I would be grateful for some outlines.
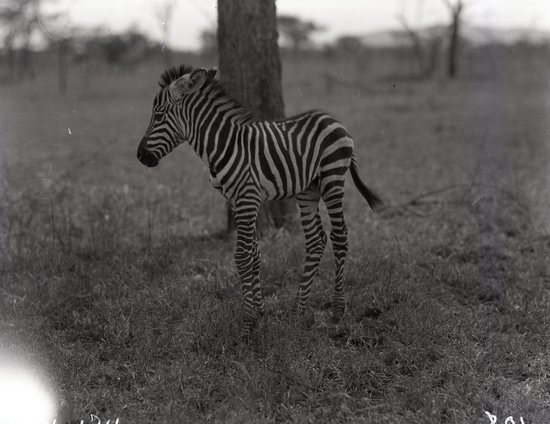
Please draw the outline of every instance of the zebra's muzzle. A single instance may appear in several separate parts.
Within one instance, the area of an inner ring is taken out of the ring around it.
[[[154,167],[158,165],[159,161],[157,157],[152,153],[140,147],[137,152],[137,157],[139,161],[143,164],[148,167]]]

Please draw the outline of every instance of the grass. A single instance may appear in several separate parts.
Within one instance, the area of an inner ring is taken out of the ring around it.
[[[389,206],[379,214],[371,213],[350,182],[345,207],[350,236],[350,253],[346,268],[347,313],[339,326],[328,325],[333,269],[328,247],[311,297],[316,322],[308,330],[298,325],[291,311],[303,260],[303,241],[297,224],[285,231],[265,230],[260,242],[266,313],[249,344],[239,343],[240,288],[233,262],[234,239],[215,236],[224,227],[224,203],[209,185],[207,171],[188,148],[179,148],[156,169],[144,169],[135,158],[136,147],[146,126],[160,66],[147,66],[122,74],[104,74],[86,81],[76,73],[65,98],[55,93],[53,74],[23,85],[0,88],[1,143],[0,268],[0,349],[40,365],[51,381],[61,406],[58,421],[78,422],[92,412],[105,419],[120,417],[121,423],[246,422],[488,423],[486,412],[535,424],[550,420],[549,330],[548,209],[548,84],[543,73],[530,79],[510,78],[416,81],[363,79],[367,91],[336,86],[326,93],[320,68],[306,61],[285,63],[285,97],[288,115],[314,107],[332,111],[354,133],[361,172]]]

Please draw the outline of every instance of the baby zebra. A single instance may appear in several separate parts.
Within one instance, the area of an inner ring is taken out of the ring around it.
[[[345,176],[349,168],[354,183],[373,210],[382,203],[380,198],[366,186],[359,176],[357,162],[353,152],[353,141],[347,130],[329,114],[321,111],[311,111],[280,121],[255,121],[249,112],[228,96],[215,78],[216,70],[182,66],[164,71],[159,84],[161,88],[154,100],[150,124],[138,147],[137,156],[140,162],[149,167],[155,167],[160,159],[186,140],[208,167],[212,184],[233,207],[237,228],[237,244],[234,257],[242,285],[244,321],[243,334],[246,338],[264,308],[259,279],[260,255],[257,248],[256,221],[258,211],[262,201],[295,197],[299,206],[305,240],[306,258],[302,276],[298,291],[298,314],[303,314],[308,302],[311,282],[318,268],[327,240],[319,212],[319,204],[321,197],[326,204],[331,226],[331,238],[335,260],[336,272],[332,305],[333,320],[338,321],[344,313],[343,272],[348,246],[343,204]]]

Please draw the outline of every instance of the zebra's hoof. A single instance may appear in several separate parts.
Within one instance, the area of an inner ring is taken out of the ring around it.
[[[247,343],[249,342],[251,334],[254,329],[257,325],[258,324],[258,320],[257,316],[248,315],[248,314],[243,317],[242,330],[241,328],[240,340]]]
[[[250,331],[242,331],[239,337],[239,341],[244,344],[249,344],[251,336]]]
[[[334,309],[332,312],[331,318],[331,322],[334,324],[336,324],[340,322],[344,314],[344,309],[342,308],[337,308],[339,309]]]

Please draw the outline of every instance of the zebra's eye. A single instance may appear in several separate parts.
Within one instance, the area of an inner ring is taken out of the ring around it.
[[[162,120],[164,114],[161,112],[157,112],[153,114],[153,117],[155,121],[159,121]]]

